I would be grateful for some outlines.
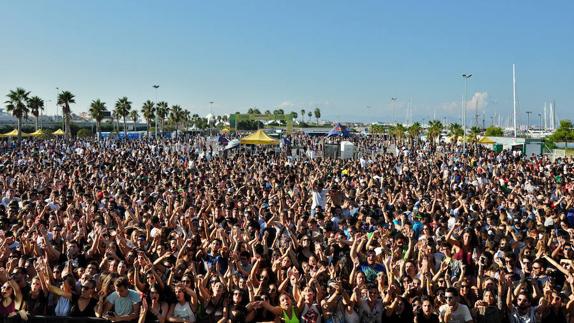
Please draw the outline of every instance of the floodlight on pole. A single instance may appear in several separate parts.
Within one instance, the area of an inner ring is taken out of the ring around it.
[[[155,106],[156,104],[155,113],[155,137],[157,140],[158,134],[158,121],[157,104],[158,103],[157,100],[158,100],[157,91],[160,86],[158,85],[153,85],[153,87],[155,90],[155,100],[156,98]]]
[[[462,76],[465,82],[465,88],[462,111],[463,134],[463,151],[467,150],[466,149],[466,116],[467,96],[467,85],[468,81],[472,76],[472,74],[462,74]]]

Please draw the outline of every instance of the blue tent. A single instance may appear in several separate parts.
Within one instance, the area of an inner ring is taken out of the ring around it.
[[[344,126],[339,123],[337,123],[329,132],[327,135],[327,137],[337,137],[335,136],[349,137],[350,134],[348,129]]]

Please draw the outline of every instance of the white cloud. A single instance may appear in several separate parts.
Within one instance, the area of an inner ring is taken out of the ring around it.
[[[471,99],[467,101],[467,106],[466,104],[467,111],[475,111],[476,108],[480,111],[485,109],[488,104],[488,93],[486,92],[475,92]]]
[[[488,96],[488,92],[475,92],[471,98],[466,102],[466,108],[467,112],[471,111],[474,112],[478,108],[479,112],[483,110],[487,107],[489,103]],[[439,105],[439,110],[446,113],[460,116],[461,112],[462,100],[460,101],[452,101],[443,103]]]
[[[295,104],[289,101],[285,101],[281,102],[278,106],[279,108],[284,109],[291,108],[295,107]]]

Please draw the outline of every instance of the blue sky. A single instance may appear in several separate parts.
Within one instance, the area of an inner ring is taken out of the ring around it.
[[[268,0],[228,1],[173,1],[121,0],[79,1],[1,1],[0,8],[3,17],[0,21],[0,96],[19,85],[48,101],[47,114],[55,113],[56,87],[71,91],[78,99],[73,111],[87,111],[90,102],[99,97],[111,108],[118,97],[127,96],[139,110],[144,100],[157,98],[152,85],[160,84],[157,97],[203,115],[209,112],[209,102],[214,100],[213,109],[217,114],[244,111],[254,106],[262,110],[278,108],[297,111],[320,107],[325,119],[404,121],[408,102],[412,102],[413,119],[423,121],[433,117],[459,120],[464,86],[461,73],[473,73],[468,89],[469,110],[485,114],[488,123],[494,112],[507,119],[512,107],[512,63],[517,65],[519,116],[526,123],[526,110],[541,113],[545,101],[556,100],[558,118],[574,118],[574,1],[363,1],[272,1]],[[393,107],[391,97],[399,98]]]

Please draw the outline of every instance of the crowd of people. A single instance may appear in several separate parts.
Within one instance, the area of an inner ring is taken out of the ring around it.
[[[504,322],[521,323],[574,321],[574,159],[551,160],[546,156],[520,156],[505,152],[496,154],[484,147],[479,153],[448,144],[415,144],[402,148],[383,137],[350,138],[359,145],[376,149],[376,153],[349,160],[292,156],[290,148],[243,150],[225,156],[204,137],[197,136],[174,140],[90,141],[35,140],[23,142],[0,153],[0,274],[1,292],[0,317],[25,320],[35,316],[96,317],[115,322],[382,322]],[[293,142],[307,142],[309,147],[320,147],[323,139],[299,136]]]

